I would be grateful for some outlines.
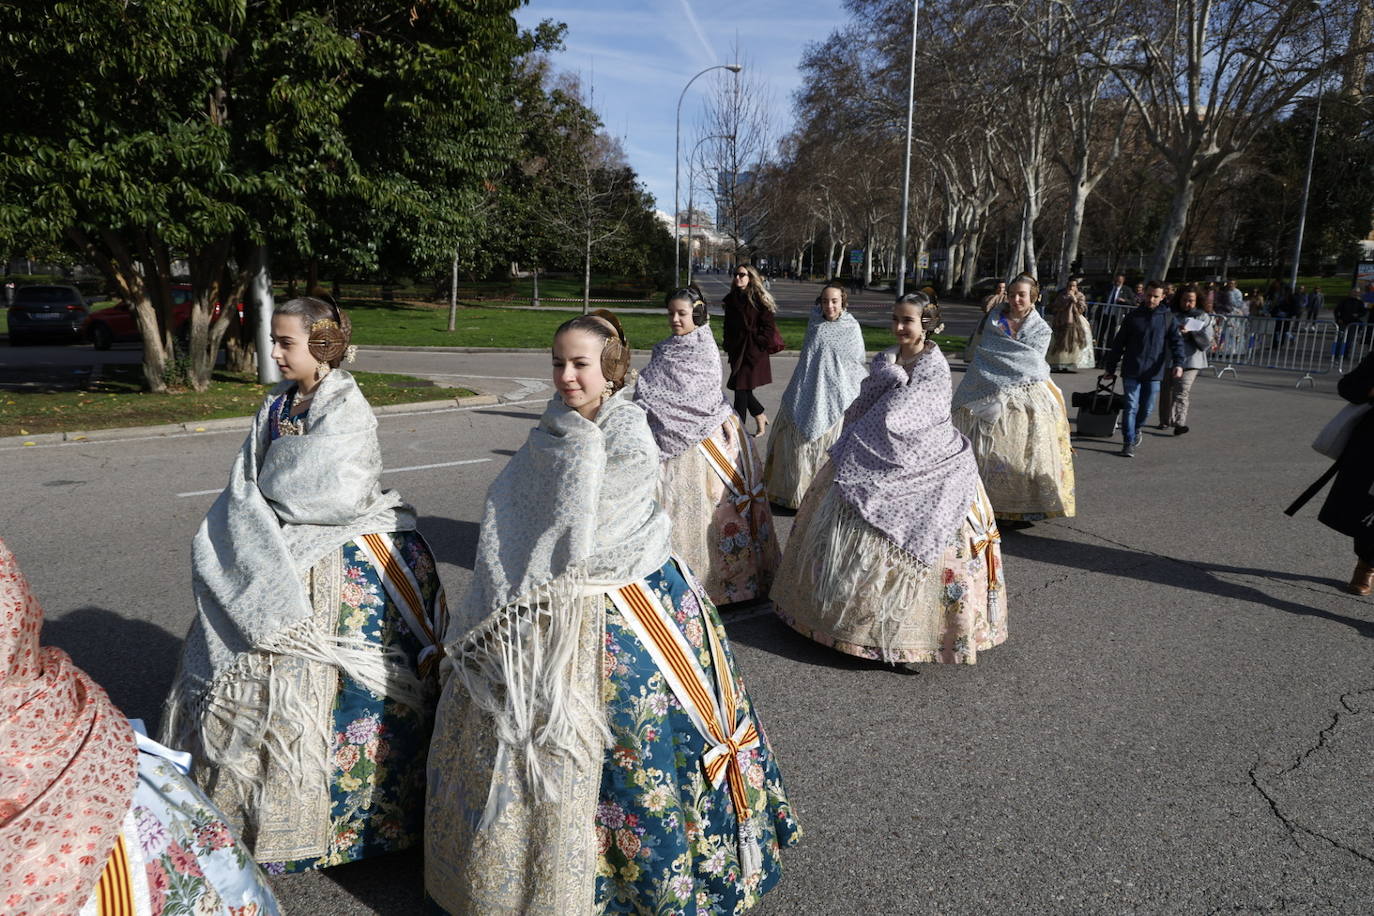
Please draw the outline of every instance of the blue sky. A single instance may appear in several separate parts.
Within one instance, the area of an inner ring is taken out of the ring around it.
[[[665,212],[672,209],[674,172],[673,163],[675,108],[680,91],[691,76],[709,65],[729,62],[730,47],[738,32],[740,48],[753,70],[767,78],[776,110],[775,125],[782,132],[792,125],[791,95],[799,83],[797,67],[806,44],[823,40],[846,20],[841,0],[580,0],[535,0],[516,13],[520,24],[529,26],[547,18],[566,23],[565,49],[553,58],[561,69],[581,74],[584,86],[594,84],[595,106],[610,132],[621,139],[631,163]],[[697,79],[683,104],[682,131],[684,150],[698,134],[696,127],[711,79],[731,77],[725,70]],[[687,195],[684,164],[683,207]]]

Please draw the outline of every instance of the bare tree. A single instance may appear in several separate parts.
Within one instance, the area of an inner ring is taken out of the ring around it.
[[[753,186],[760,170],[769,159],[774,143],[772,113],[774,105],[771,91],[766,81],[735,46],[732,55],[744,70],[738,74],[720,76],[706,102],[700,129],[702,137],[716,137],[705,142],[703,156],[707,172],[717,178],[711,190],[717,207],[717,230],[732,243],[734,261],[738,261],[751,245],[760,220],[750,207],[760,197]]]
[[[1345,54],[1329,54],[1318,47],[1324,32],[1331,33],[1324,7],[1285,0],[1180,0],[1166,5],[1143,0],[1111,0],[1093,5],[1123,19],[1125,36],[1108,49],[1099,46],[1092,33],[1096,20],[1083,16],[1081,0],[1058,0],[1073,19],[1082,47],[1113,74],[1141,121],[1145,138],[1168,165],[1171,202],[1148,263],[1147,275],[1163,278],[1173,259],[1198,185],[1240,156],[1257,136],[1326,70],[1344,66]]]
[[[561,166],[557,179],[567,190],[548,211],[546,217],[551,227],[562,235],[569,250],[581,258],[583,270],[583,314],[589,312],[591,267],[595,251],[621,238],[625,233],[627,220],[635,206],[633,195],[633,173],[629,168],[618,142],[598,131],[576,138],[572,154]]]

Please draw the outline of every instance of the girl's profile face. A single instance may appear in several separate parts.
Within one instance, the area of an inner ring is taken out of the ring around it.
[[[834,287],[826,287],[821,292],[819,299],[819,304],[823,317],[828,321],[837,320],[843,310],[843,300],[841,291]]]
[[[556,336],[552,350],[552,382],[566,405],[588,419],[593,419],[599,409],[603,394],[609,385],[601,369],[601,357],[605,342],[598,336],[584,330],[568,330]]]
[[[910,303],[899,303],[893,307],[892,318],[892,330],[895,337],[902,346],[908,349],[915,349],[920,347],[925,339],[925,333],[922,327],[921,318],[922,308]]]
[[[319,361],[309,352],[308,345],[309,332],[303,317],[294,315],[274,314],[271,321],[271,337],[273,344],[270,355],[280,371],[283,378],[294,382],[313,381]]]
[[[669,326],[674,336],[681,336],[691,333],[696,327],[692,317],[693,303],[686,299],[674,299],[667,304]]]

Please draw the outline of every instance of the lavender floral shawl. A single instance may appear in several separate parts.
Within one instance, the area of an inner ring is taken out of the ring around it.
[[[634,401],[647,412],[650,428],[664,461],[673,459],[699,443],[727,421],[732,410],[721,390],[721,364],[719,352],[709,327],[702,326],[685,335],[669,337],[655,345],[648,365],[641,373],[636,384]]]
[[[934,566],[957,532],[976,496],[978,473],[970,441],[954,428],[950,418],[951,373],[946,358],[932,345],[907,368],[897,363],[894,348],[877,355],[855,401],[846,412],[844,432],[829,452],[835,469],[835,485],[844,499],[868,522],[925,566]]]

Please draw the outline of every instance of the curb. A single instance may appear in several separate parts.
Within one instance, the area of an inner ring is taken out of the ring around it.
[[[245,430],[251,428],[254,417],[250,415],[180,423],[58,432],[7,437],[0,437],[0,448],[51,445],[88,441],[93,442],[127,438],[138,438]],[[399,413],[407,414],[465,407],[493,406],[501,402],[496,395],[483,394],[459,398],[386,405],[373,408],[374,415],[382,416]]]

